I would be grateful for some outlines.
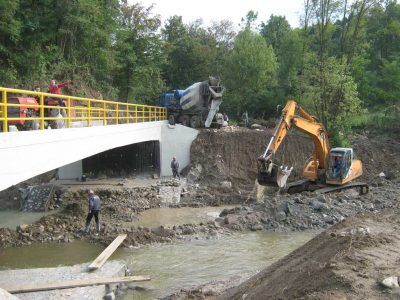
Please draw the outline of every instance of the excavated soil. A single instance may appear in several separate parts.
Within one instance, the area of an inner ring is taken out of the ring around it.
[[[263,152],[273,133],[271,129],[259,130],[251,130],[242,128],[228,127],[222,130],[201,130],[196,140],[192,143],[191,152],[191,171],[189,171],[189,177],[204,184],[211,185],[219,185],[221,181],[230,181],[236,186],[244,188],[251,189],[257,174],[257,159]],[[294,166],[295,170],[293,174],[297,176],[300,172],[306,159],[311,156],[312,150],[312,142],[306,137],[301,136],[289,135],[281,145],[281,150],[277,156],[277,160],[287,165]]]
[[[255,181],[257,173],[257,159],[264,151],[273,133],[272,129],[255,130],[233,127],[228,127],[222,130],[202,130],[192,145],[191,150],[192,163],[188,173],[188,179],[212,186],[218,185],[223,181],[230,181],[234,187],[251,190]],[[370,137],[359,135],[353,138],[352,145],[358,158],[362,160],[364,168],[364,174],[361,179],[372,184],[382,171],[390,180],[400,176],[400,162],[398,158],[400,153],[400,141],[391,138],[381,137]],[[278,150],[276,159],[278,163],[295,167],[289,180],[297,180],[301,175],[304,164],[313,153],[313,144],[311,139],[296,132],[291,132],[284,140]]]

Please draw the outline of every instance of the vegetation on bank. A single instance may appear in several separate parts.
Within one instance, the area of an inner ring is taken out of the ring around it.
[[[367,127],[382,129],[398,128],[400,88],[400,4],[392,0],[305,0],[300,28],[292,28],[283,16],[272,16],[258,25],[257,12],[248,12],[238,30],[228,19],[206,26],[199,20],[186,25],[178,13],[162,23],[160,17],[154,14],[152,8],[117,0],[100,1],[94,0],[43,0],[39,1],[19,0],[0,0],[0,85],[27,89],[46,88],[50,78],[74,80],[74,94],[83,96],[95,90],[105,98],[132,102],[157,103],[160,93],[172,89],[182,89],[197,81],[202,81],[212,74],[220,76],[226,88],[223,108],[232,118],[239,117],[245,109],[253,118],[267,118],[276,115],[276,107],[292,97],[323,121],[341,144],[352,129]]]

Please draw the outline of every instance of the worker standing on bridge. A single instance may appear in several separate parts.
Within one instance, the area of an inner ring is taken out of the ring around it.
[[[48,89],[48,93],[55,94],[61,94],[61,89],[67,86],[71,82],[67,81],[63,82],[64,83],[57,84],[55,80],[54,79],[50,81],[50,85]],[[63,107],[63,101],[60,97],[58,100],[61,107],[62,105]]]
[[[55,80],[51,80],[50,83],[50,85],[48,89],[48,93],[57,94],[61,94],[61,89],[67,86],[68,86],[69,82],[70,81],[66,81],[62,83],[58,84],[57,84]]]
[[[100,229],[99,214],[101,206],[101,201],[99,197],[100,196],[95,195],[93,190],[89,190],[89,198],[88,196],[89,204],[89,211],[86,219],[86,223],[85,232],[89,233],[90,224],[93,217],[94,216],[95,217],[96,227],[96,228],[99,233]]]
[[[180,180],[179,167],[179,163],[176,158],[175,156],[174,156],[171,162],[171,167],[173,175],[174,178],[178,177]]]

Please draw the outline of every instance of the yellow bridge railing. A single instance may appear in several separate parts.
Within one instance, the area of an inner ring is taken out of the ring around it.
[[[166,120],[167,116],[166,108],[162,107],[119,102],[115,101],[101,100],[63,95],[38,92],[25,90],[13,89],[0,87],[1,98],[0,107],[0,123],[1,131],[8,132],[10,128],[17,128],[17,130],[48,129],[49,127],[53,129],[77,127],[86,127],[102,125],[104,126],[109,125],[133,123],[153,121]]]

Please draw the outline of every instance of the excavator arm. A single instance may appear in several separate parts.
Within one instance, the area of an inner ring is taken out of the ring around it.
[[[310,115],[293,100],[289,100],[284,108],[280,119],[277,125],[266,149],[263,154],[258,158],[258,182],[262,185],[277,185],[280,187],[284,187],[292,169],[280,167],[273,163],[273,158],[279,147],[286,136],[291,127],[310,136],[314,145],[314,152],[303,171],[303,175],[310,180],[316,180],[320,174],[324,173],[326,166],[326,159],[329,153],[330,148],[327,133],[323,124],[317,122],[314,117]]]

